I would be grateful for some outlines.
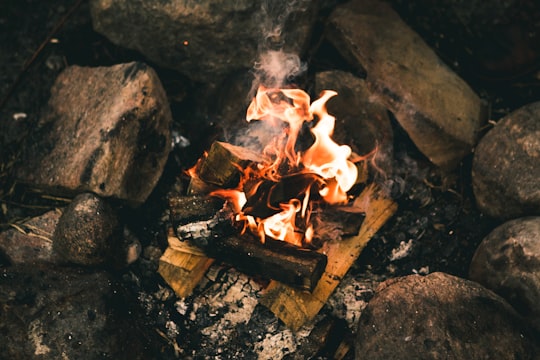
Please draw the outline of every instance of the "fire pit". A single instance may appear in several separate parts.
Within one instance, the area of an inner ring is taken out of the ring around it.
[[[395,211],[396,205],[374,186],[360,186],[358,173],[367,168],[366,161],[372,154],[365,156],[354,155],[348,145],[339,145],[331,139],[336,119],[326,111],[326,101],[337,94],[332,91],[324,91],[320,98],[310,104],[310,95],[299,89],[272,89],[261,87],[247,109],[247,121],[257,120],[266,122],[267,132],[277,134],[261,145],[259,151],[217,141],[188,173],[191,179],[190,193],[225,199],[225,205],[202,196],[171,197],[171,218],[177,236],[169,239],[169,248],[161,259],[160,272],[181,298],[188,296],[212,262],[197,250],[193,251],[193,245],[198,246],[205,255],[225,261],[249,274],[273,279],[261,301],[293,329],[297,330],[308,321],[313,319],[373,234]],[[330,219],[329,213],[342,221],[336,227],[344,228],[347,219],[353,225],[353,231],[335,231],[325,218]],[[301,143],[308,143],[304,150],[298,150]],[[361,230],[364,214],[369,216]],[[309,132],[301,133],[302,128],[308,128]],[[333,237],[327,233],[333,229]],[[333,241],[324,241],[325,237]]]
[[[537,354],[539,311],[531,283],[497,280],[499,275],[527,280],[536,270],[511,257],[532,253],[537,225],[537,141],[538,77],[537,4],[531,1],[490,4],[446,2],[445,11],[424,1],[273,2],[253,1],[222,2],[88,1],[55,0],[46,4],[25,0],[0,10],[0,67],[0,209],[0,347],[8,358],[57,358],[320,359],[460,357],[503,358],[510,347],[522,359]]]

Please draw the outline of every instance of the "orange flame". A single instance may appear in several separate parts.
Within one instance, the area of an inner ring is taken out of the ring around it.
[[[249,168],[244,171],[244,178],[237,190],[219,190],[212,193],[232,203],[237,214],[236,220],[244,223],[244,230],[248,229],[264,242],[266,236],[301,246],[313,238],[313,229],[309,222],[310,214],[311,188],[315,183],[321,198],[329,204],[338,204],[347,202],[347,192],[356,182],[358,171],[354,163],[349,160],[352,152],[349,146],[337,144],[331,139],[336,119],[327,112],[326,102],[332,97],[338,94],[334,91],[324,91],[319,98],[310,105],[310,96],[301,89],[274,89],[261,86],[248,108],[246,118],[248,122],[254,120],[266,121],[273,125],[284,127],[284,131],[280,138],[267,144],[263,152],[265,156],[263,161],[255,168]],[[267,202],[268,209],[275,210],[273,214],[264,218],[244,213],[244,206],[250,197],[255,195],[264,181],[280,182],[284,175],[313,173],[302,193],[303,198],[293,198],[279,203],[278,207]],[[304,153],[296,152],[295,146],[304,123],[317,120],[311,131],[314,137],[314,142]],[[243,188],[248,178],[255,181],[253,186],[247,191]],[[297,219],[303,219],[304,225],[301,231],[297,225]],[[287,174],[279,173],[286,168]]]

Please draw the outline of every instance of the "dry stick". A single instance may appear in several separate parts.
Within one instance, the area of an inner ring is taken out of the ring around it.
[[[20,83],[23,77],[34,62],[46,46],[71,16],[80,6],[84,0],[78,0],[67,12],[54,27],[43,42],[40,45],[32,55],[25,63],[21,71],[14,82],[10,87],[5,95],[0,102],[0,110],[4,107],[7,102],[14,92],[16,88]]]

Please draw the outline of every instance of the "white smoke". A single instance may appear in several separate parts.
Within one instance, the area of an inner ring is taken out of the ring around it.
[[[306,71],[307,65],[301,61],[299,56],[297,54],[287,53],[281,50],[270,50],[261,54],[259,60],[255,64],[254,68],[255,72],[255,82],[257,85],[262,83],[267,87],[277,88],[282,87],[290,80]]]
[[[287,22],[294,18],[296,14],[303,13],[309,8],[313,6],[309,0],[279,1],[273,0],[263,0],[259,14],[260,18],[259,22],[261,27],[261,39],[259,43],[259,56],[254,65],[254,83],[250,95],[252,95],[260,83],[268,87],[282,87],[293,78],[298,76],[306,71],[307,65],[301,62],[299,54],[285,51],[285,46],[287,33],[286,26]]]
[[[274,0],[263,0],[261,4],[261,10],[259,14],[260,18],[258,19],[261,29],[262,38],[259,44],[261,48],[260,51],[263,52],[267,49],[281,49],[285,43],[284,32],[287,21],[297,13],[304,12],[311,5],[309,0],[278,1]]]
[[[263,0],[256,20],[260,25],[260,32],[261,36],[258,48],[258,59],[254,62],[253,73],[254,79],[246,100],[247,104],[253,99],[260,85],[270,88],[282,88],[301,75],[307,70],[307,64],[301,61],[299,54],[285,51],[286,23],[297,13],[305,12],[312,5],[309,0],[280,1],[272,0]],[[235,140],[236,144],[255,149],[262,149],[261,144],[267,144],[269,140],[278,135],[283,130],[265,122],[252,122],[246,134],[236,134]]]

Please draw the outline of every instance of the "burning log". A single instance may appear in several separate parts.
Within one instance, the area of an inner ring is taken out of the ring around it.
[[[204,182],[219,187],[211,194],[225,199],[227,205],[219,209],[206,198],[171,200],[171,218],[178,237],[200,247],[205,255],[229,263],[247,273],[272,279],[261,302],[295,331],[317,314],[372,236],[396,210],[396,205],[374,186],[367,187],[351,207],[349,192],[357,182],[358,168],[350,159],[352,154],[350,147],[335,143],[331,138],[335,121],[326,111],[324,104],[336,92],[327,91],[309,106],[309,95],[299,89],[266,89],[262,86],[248,110],[247,120],[275,121],[280,119],[286,130],[277,140],[267,145],[263,151],[266,158],[247,149],[216,141],[206,157],[190,172]],[[318,118],[311,130],[314,142],[307,150],[296,153],[295,146],[302,124]],[[317,233],[316,217],[322,225],[317,229],[324,234],[324,253],[303,248],[306,244],[313,244],[313,235]],[[338,212],[324,214],[326,206],[339,206]],[[338,224],[346,217],[350,218],[352,227]],[[357,235],[341,239],[341,235],[352,232]],[[364,222],[357,216],[361,213],[367,214]],[[241,239],[235,234],[241,231],[246,233]],[[200,257],[196,262],[204,264],[206,258]],[[342,211],[349,212],[347,216],[340,215]],[[172,245],[177,241],[169,239]]]
[[[198,170],[198,176],[205,182],[225,188],[233,187],[238,184],[241,174],[240,169],[245,169],[249,164],[259,162],[262,156],[248,149],[223,142],[216,141],[212,145],[206,157]]]
[[[185,275],[195,271],[196,276],[200,278],[198,272],[203,270],[207,261],[199,257],[206,256],[231,264],[246,273],[280,281],[296,288],[311,291],[315,287],[326,267],[327,259],[325,255],[308,249],[302,249],[284,242],[268,239],[264,245],[259,240],[245,235],[241,238],[233,235],[239,231],[232,224],[233,215],[227,206],[223,207],[223,201],[204,196],[170,197],[171,222],[175,228],[176,234],[181,241],[169,239],[169,248],[162,258],[163,270],[167,264],[173,264],[179,268],[176,275],[185,279]],[[194,264],[195,260],[199,260],[200,264]],[[180,255],[187,254],[187,259]],[[176,279],[171,283],[177,283]]]
[[[366,188],[354,202],[359,211],[365,212],[366,216],[358,235],[328,244],[326,253],[328,258],[328,264],[323,275],[315,288],[311,293],[303,292],[276,281],[272,281],[259,302],[268,308],[290,328],[295,331],[314,318],[326,302],[350,267],[357,258],[370,239],[376,232],[393,214],[397,209],[397,205],[391,200],[385,197],[383,192],[373,185]]]

